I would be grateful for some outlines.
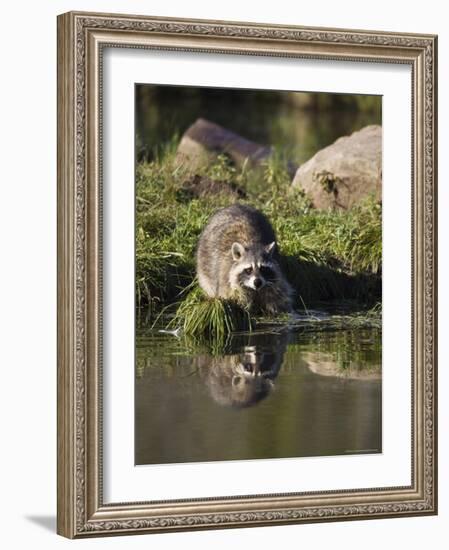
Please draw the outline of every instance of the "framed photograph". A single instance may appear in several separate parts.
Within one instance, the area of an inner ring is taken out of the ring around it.
[[[437,514],[436,272],[437,36],[72,12],[58,16],[58,534],[72,538],[95,536]]]

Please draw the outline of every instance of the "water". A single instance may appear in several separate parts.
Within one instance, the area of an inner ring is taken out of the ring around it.
[[[378,329],[348,330],[320,332],[271,328],[248,335],[235,335],[224,353],[219,354],[189,346],[185,341],[174,336],[140,329],[137,335],[137,349],[135,399],[135,464],[151,464],[292,457],[340,455],[381,452],[381,333]]]
[[[301,164],[310,158],[320,149],[332,143],[341,136],[350,134],[369,124],[381,124],[381,97],[344,94],[278,92],[255,90],[238,90],[214,88],[202,88],[183,86],[165,86],[139,85],[136,89],[136,121],[138,158],[152,158],[157,150],[176,135],[181,136],[197,118],[203,117],[221,125],[246,138],[265,145],[273,145],[281,149],[291,161]]]

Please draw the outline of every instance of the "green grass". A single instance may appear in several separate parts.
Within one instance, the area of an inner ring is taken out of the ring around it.
[[[224,346],[229,335],[238,331],[251,331],[254,325],[254,321],[246,310],[234,301],[211,298],[206,297],[199,287],[195,287],[179,305],[174,316],[168,325],[169,328],[180,328],[183,334],[199,342],[204,340],[212,341],[220,346]]]
[[[213,180],[236,185],[245,191],[247,197],[239,202],[251,204],[265,213],[273,224],[283,258],[283,267],[287,277],[296,291],[297,307],[310,307],[317,301],[340,300],[352,300],[370,307],[381,299],[381,207],[371,199],[347,212],[325,212],[314,210],[301,192],[291,188],[287,161],[277,152],[262,169],[252,170],[247,166],[237,170],[223,155],[200,174]],[[220,300],[206,300],[195,290],[184,300],[185,290],[195,279],[194,255],[199,236],[209,217],[218,209],[235,202],[235,197],[225,192],[211,196],[192,198],[183,191],[189,175],[183,166],[175,163],[176,138],[168,146],[159,150],[154,161],[137,165],[136,192],[136,301],[139,308],[149,308],[153,318],[168,304],[181,303],[175,320],[193,334],[206,333],[220,337],[229,329],[244,326],[246,312]]]

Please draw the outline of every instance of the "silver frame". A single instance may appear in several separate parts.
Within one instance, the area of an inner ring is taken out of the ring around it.
[[[58,17],[58,514],[57,529],[59,534],[72,538],[91,536],[266,525],[437,514],[437,410],[436,406],[437,300],[436,168],[437,38],[432,35],[409,34],[283,26],[71,12]],[[412,312],[403,312],[412,316],[412,447],[411,451],[412,481],[410,486],[402,487],[227,497],[156,502],[148,494],[148,502],[104,504],[102,494],[102,276],[101,243],[102,226],[101,129],[102,50],[106,47],[140,48],[215,53],[408,64],[412,69],[412,236]]]

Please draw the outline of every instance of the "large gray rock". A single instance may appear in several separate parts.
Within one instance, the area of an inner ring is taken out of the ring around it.
[[[335,377],[356,380],[380,380],[382,376],[382,369],[381,364],[371,364],[368,366],[363,366],[355,360],[350,362],[343,368],[337,362],[334,356],[325,352],[305,352],[300,356],[311,372],[317,375],[328,377]]]
[[[381,200],[382,178],[382,128],[377,125],[371,125],[353,133],[352,135],[339,138],[331,145],[321,150],[297,170],[292,185],[302,188],[311,199],[315,207],[319,209],[337,208],[344,209],[350,208],[369,195],[373,195],[377,200]]]
[[[237,166],[241,167],[247,159],[252,166],[259,164],[267,158],[271,153],[271,148],[250,141],[216,124],[205,119],[199,118],[187,130],[182,137],[177,151],[176,162],[183,165],[187,171],[193,172],[204,166],[210,164],[220,152],[228,155]]]

